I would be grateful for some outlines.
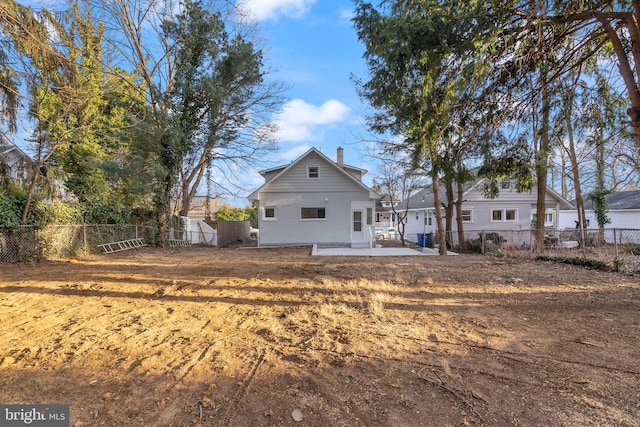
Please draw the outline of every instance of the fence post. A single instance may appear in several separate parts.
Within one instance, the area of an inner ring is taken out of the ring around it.
[[[483,230],[480,234],[481,240],[481,253],[484,254],[485,254],[485,234]]]
[[[614,238],[614,262],[617,258],[618,259],[619,252],[617,235],[616,230],[618,229],[614,228],[613,230]]]

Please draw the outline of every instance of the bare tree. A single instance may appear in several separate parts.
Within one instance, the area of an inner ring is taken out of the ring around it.
[[[393,202],[398,201],[408,200],[413,193],[425,185],[425,180],[424,176],[411,170],[409,162],[395,161],[386,161],[382,166],[377,180],[376,181],[380,186],[381,190],[390,197],[392,210],[396,217],[396,228],[400,236],[402,246],[406,246],[405,233],[406,220],[409,210],[409,204],[405,203],[402,209],[398,208],[398,203]]]

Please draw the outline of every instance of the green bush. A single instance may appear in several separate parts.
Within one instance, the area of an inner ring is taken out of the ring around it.
[[[0,228],[9,229],[18,227],[21,223],[21,217],[26,201],[24,197],[13,195],[0,195]],[[35,210],[33,202],[28,213],[27,218],[26,225],[41,226],[43,222],[36,208]]]

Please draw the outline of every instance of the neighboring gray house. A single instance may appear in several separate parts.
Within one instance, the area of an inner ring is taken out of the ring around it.
[[[465,185],[464,198],[462,209],[464,231],[508,231],[531,230],[533,221],[537,218],[536,212],[537,194],[536,188],[529,192],[520,193],[516,191],[514,182],[506,180],[499,183],[499,196],[490,200],[483,195],[484,179],[478,179]],[[405,235],[408,240],[416,241],[418,233],[430,233],[438,230],[435,220],[435,210],[432,190],[428,188],[420,191],[398,205],[397,210],[404,210],[408,206],[409,213],[406,220]],[[545,227],[551,229],[558,229],[558,221],[560,208],[571,208],[570,203],[550,188],[547,188],[546,201],[546,211],[544,215]],[[441,197],[446,204],[446,195],[443,188],[441,192]],[[454,219],[453,231],[458,230]]]
[[[20,181],[26,181],[29,175],[29,171],[33,162],[31,158],[27,155],[17,146],[0,141],[0,173],[3,179],[8,179]]]
[[[361,181],[366,170],[343,164],[343,148],[338,148],[336,163],[316,149],[312,148],[290,164],[259,172],[265,179],[265,183],[248,197],[252,201],[258,201],[258,225],[259,231],[258,246],[285,246],[315,244],[358,247],[370,247],[373,243],[373,222],[376,200],[379,196]]]
[[[376,211],[374,224],[376,228],[381,230],[393,227],[395,227],[396,223],[396,216],[393,211],[393,207],[399,203],[399,200],[393,198],[388,194],[378,198],[376,201]]]
[[[608,210],[607,215],[611,221],[605,228],[635,229],[640,229],[640,190],[629,190],[608,194],[606,198],[608,206]],[[559,229],[575,228],[575,222],[578,218],[574,200],[573,200],[571,208],[566,208],[560,211],[559,219]],[[587,223],[587,228],[592,229],[599,228],[593,208],[593,203],[589,198],[585,202],[585,211]]]

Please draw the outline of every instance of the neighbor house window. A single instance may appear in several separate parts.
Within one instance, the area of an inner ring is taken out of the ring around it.
[[[301,219],[324,219],[326,218],[326,214],[325,209],[324,207],[320,208],[301,208]]]
[[[545,226],[553,226],[554,224],[554,214],[552,213],[545,213]]]
[[[510,189],[511,188],[511,184],[509,180],[505,180],[501,181],[501,189],[506,190]]]
[[[517,213],[517,209],[493,209],[492,212],[492,221],[499,221],[512,222],[517,221],[518,216]]]
[[[554,211],[547,211],[544,216],[544,226],[547,227],[553,227],[555,223],[555,215]],[[537,219],[537,216],[534,212],[532,215],[532,224],[534,224]]]
[[[264,212],[264,219],[275,219],[275,207],[265,207]]]
[[[463,222],[471,222],[472,220],[472,211],[470,210],[461,210],[461,217]]]
[[[373,209],[371,208],[367,208],[366,215],[367,215],[366,220],[367,225],[372,225],[373,219]]]
[[[316,179],[319,178],[319,167],[317,166],[309,166],[308,169],[308,178],[312,178]]]

